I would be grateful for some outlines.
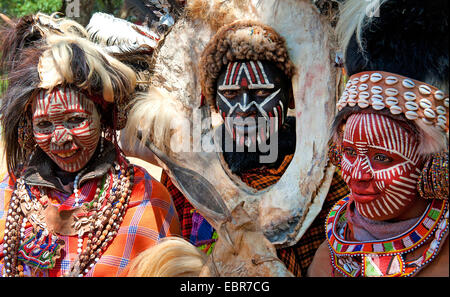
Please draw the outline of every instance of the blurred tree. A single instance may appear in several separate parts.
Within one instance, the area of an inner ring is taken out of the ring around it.
[[[50,14],[54,12],[60,11],[64,0],[31,0],[0,0],[0,12],[4,13],[10,17],[20,17],[29,14],[35,13],[39,11],[45,13]]]

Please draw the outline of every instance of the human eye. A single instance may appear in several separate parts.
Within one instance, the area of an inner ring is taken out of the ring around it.
[[[41,120],[35,123],[35,125],[39,128],[44,129],[49,127],[53,125],[52,124],[50,121],[45,120]]]
[[[350,147],[344,147],[343,149],[344,153],[347,157],[354,158],[357,156],[356,150],[354,148]]]
[[[378,153],[374,155],[373,158],[374,161],[382,163],[389,163],[393,161],[394,160],[390,157],[386,155],[381,153]]]
[[[222,91],[222,95],[229,99],[232,99],[236,97],[237,96],[237,92],[232,90],[224,90],[226,91]]]
[[[86,117],[80,116],[72,116],[67,119],[67,121],[68,123],[73,124],[79,124],[85,121],[86,119]]]
[[[259,90],[255,90],[254,94],[259,97],[266,97],[270,95],[272,93],[271,90],[265,89],[257,89]]]

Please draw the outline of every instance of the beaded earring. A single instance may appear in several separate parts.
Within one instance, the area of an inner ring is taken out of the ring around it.
[[[342,150],[341,146],[333,142],[331,142],[329,146],[328,157],[331,163],[335,166],[339,168],[341,167],[342,151]]]
[[[426,161],[423,168],[417,184],[417,189],[421,197],[425,199],[436,199],[447,200],[449,193],[449,180],[448,157],[448,152],[442,152],[440,153],[432,154]]]
[[[34,140],[33,129],[32,124],[29,118],[25,115],[20,119],[17,130],[18,138],[18,142],[20,146],[24,151],[29,152],[33,150],[36,144]]]

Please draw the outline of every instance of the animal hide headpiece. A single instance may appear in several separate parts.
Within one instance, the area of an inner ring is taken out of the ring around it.
[[[206,179],[230,211],[244,201],[243,207],[253,221],[257,223],[268,239],[278,247],[291,246],[299,240],[320,211],[328,191],[335,168],[327,162],[328,138],[331,122],[335,114],[336,71],[334,65],[332,28],[329,20],[322,16],[311,0],[238,0],[224,1],[196,0],[187,2],[185,15],[177,21],[158,48],[149,92],[138,96],[133,104],[125,133],[130,136],[140,131],[144,140],[153,143],[155,147],[168,156],[175,165],[186,168],[184,180],[178,179],[162,159],[160,163],[178,187],[209,222],[220,222],[226,215],[215,217],[220,212],[213,204],[213,200],[209,194],[201,192],[198,182],[190,173],[194,172]],[[231,172],[224,161],[216,135],[221,123],[214,121],[221,117],[208,106],[200,104],[203,84],[209,96],[214,93],[212,82],[222,66],[228,61],[238,57],[258,59],[263,58],[271,60],[271,53],[283,57],[276,62],[291,79],[293,95],[295,102],[296,149],[292,160],[281,179],[274,185],[262,191],[257,191],[249,187],[236,175]],[[210,47],[206,52],[217,52],[217,59],[205,54],[206,64],[211,65],[211,70],[199,69],[202,54],[211,41]],[[243,55],[235,46],[241,41],[256,54],[252,57]],[[216,212],[208,212],[208,208],[214,208]],[[257,46],[258,37],[263,44]],[[236,45],[224,45],[231,41]],[[228,29],[218,30],[223,26]]]
[[[8,167],[11,171],[20,163],[24,161],[25,153],[18,143],[19,131],[24,132],[24,123],[29,123],[31,119],[31,112],[30,107],[33,96],[43,89],[50,91],[59,86],[71,86],[79,90],[96,103],[102,116],[102,121],[106,127],[115,130],[121,130],[126,125],[126,117],[123,111],[135,89],[135,74],[131,69],[112,57],[95,44],[88,40],[86,31],[75,22],[39,14],[35,16],[25,17],[17,21],[15,26],[3,29],[1,36],[2,40],[0,52],[2,53],[1,62],[4,71],[8,73],[8,88],[2,96],[0,112],[2,116],[3,135],[6,146],[6,152]],[[29,130],[26,134],[33,133]]]
[[[208,44],[203,53],[199,65],[199,73],[202,91],[205,98],[211,107],[215,107],[216,87],[216,81],[221,71],[228,63],[239,60],[267,61],[271,62],[283,72],[289,80],[295,74],[295,68],[289,57],[284,38],[279,35],[273,28],[255,21],[243,21],[237,21],[221,27]]]

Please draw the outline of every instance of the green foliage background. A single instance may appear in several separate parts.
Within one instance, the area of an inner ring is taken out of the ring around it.
[[[54,12],[60,11],[63,5],[63,0],[10,0],[1,0],[0,5],[0,11],[8,16],[19,17],[29,14],[39,12],[50,14]]]

